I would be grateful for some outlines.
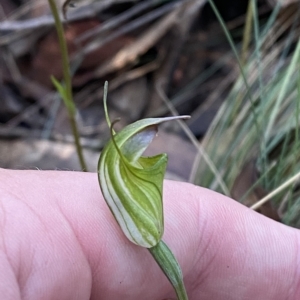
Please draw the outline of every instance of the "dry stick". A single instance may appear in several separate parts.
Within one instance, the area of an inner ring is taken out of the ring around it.
[[[230,196],[230,192],[219,174],[219,173],[216,167],[201,145],[196,139],[191,131],[185,123],[181,120],[177,120],[180,126],[188,137],[197,150],[199,155],[196,158],[202,155],[204,159],[216,177],[216,179],[219,183],[225,195]],[[171,103],[165,94],[161,87],[161,84],[156,84],[156,90],[158,94],[164,102],[170,111],[174,116],[177,116],[178,114],[176,110]]]
[[[127,24],[122,27],[118,30],[110,34],[109,36],[98,41],[97,40],[90,43],[86,46],[77,54],[75,59],[78,57],[82,57],[82,55],[86,55],[90,53],[121,36],[139,28],[144,25],[153,21],[178,7],[179,3],[177,1],[176,3],[172,3],[165,5],[162,7],[158,8]]]
[[[44,15],[44,16],[33,18],[26,20],[17,20],[19,21],[13,20],[14,21],[9,20],[0,22],[0,33],[11,31],[21,31],[39,29],[37,28],[54,26],[54,20],[52,16],[48,15]],[[70,13],[70,16],[68,18],[68,22],[72,21],[76,21],[93,17],[107,7],[108,3],[103,2],[99,0],[99,3],[95,3],[91,5],[84,7],[77,11]],[[65,23],[67,21],[61,18],[61,22]]]
[[[75,39],[75,42],[81,43],[86,40],[89,39],[94,36],[99,36],[100,34],[109,30],[115,29],[116,27],[121,25],[126,21],[135,16],[142,13],[142,12],[158,3],[158,0],[149,0],[138,4],[114,17],[113,18],[106,21],[102,24],[83,33],[82,35]]]
[[[141,77],[145,75],[158,69],[162,61],[162,57],[161,57],[147,64],[132,70],[126,72],[121,74],[115,78],[110,81],[109,87],[109,91],[114,90],[121,86],[123,84]],[[90,105],[93,101],[97,101],[99,99],[99,95],[103,96],[103,87],[98,87],[98,83],[91,87],[93,88],[87,88],[78,93],[76,98],[81,104],[80,108],[84,108]]]
[[[289,179],[273,191],[266,196],[250,207],[251,209],[256,210],[258,209],[269,200],[274,196],[282,191],[292,184],[296,182],[299,178],[300,180],[300,172],[299,172],[291,178]]]
[[[179,10],[180,10],[181,6],[179,6],[155,23],[141,35],[132,43],[127,46],[123,47],[113,58],[105,62],[95,71],[94,75],[100,77],[108,73],[110,73],[116,70],[119,70],[124,67],[128,64],[132,64],[136,63],[136,58],[144,53],[166,34],[166,33],[175,23],[177,19]]]
[[[0,34],[5,33],[7,34],[0,36],[0,46],[9,44],[27,35],[32,34],[32,31],[37,30],[43,29],[54,26],[54,21],[52,16],[48,15],[43,16],[29,19],[25,20],[7,20],[0,23]],[[95,3],[91,5],[84,7],[71,13],[68,19],[68,22],[91,18],[96,16],[96,14],[107,8],[108,4],[105,2],[99,1],[99,3]],[[61,22],[66,22],[66,20],[61,17]]]

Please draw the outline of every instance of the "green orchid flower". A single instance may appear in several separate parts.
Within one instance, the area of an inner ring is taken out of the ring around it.
[[[101,190],[105,200],[118,223],[126,236],[129,240],[137,245],[148,248],[150,252],[172,284],[179,300],[184,300],[188,299],[185,291],[180,267],[171,251],[161,239],[164,231],[163,204],[162,197],[163,181],[166,169],[168,159],[166,154],[160,154],[150,157],[143,157],[142,155],[157,133],[158,125],[164,122],[179,119],[189,118],[186,116],[181,116],[161,118],[151,118],[141,120],[127,126],[116,134],[113,129],[115,122],[111,123],[108,116],[106,101],[107,83],[105,84],[104,105],[107,122],[110,128],[111,138],[102,151],[98,165],[98,177]]]
[[[157,125],[163,122],[178,118],[173,117],[169,118],[146,119],[138,121],[128,126],[118,133],[114,135],[103,150],[98,164],[100,186],[104,197],[114,216],[128,239],[137,245],[148,248],[155,246],[161,239],[164,227],[163,220],[162,186],[168,159],[166,154],[161,154],[151,157],[141,157],[142,154],[155,136],[157,132]]]

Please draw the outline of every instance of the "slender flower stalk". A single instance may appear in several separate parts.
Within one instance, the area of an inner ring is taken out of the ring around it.
[[[172,285],[176,293],[178,300],[188,300],[188,297],[185,288],[182,274],[181,269],[175,257],[171,251],[165,243],[161,240],[157,245],[149,249],[149,251],[168,279]]]
[[[52,76],[51,78],[52,82],[56,88],[62,98],[68,113],[68,115],[71,127],[75,142],[76,149],[82,171],[87,171],[87,167],[84,158],[78,130],[76,120],[75,121],[76,108],[73,99],[71,76],[67,44],[65,39],[63,27],[56,4],[54,0],[48,0],[55,22],[55,25],[57,32],[62,60],[63,69],[64,85],[60,83]]]
[[[113,127],[116,121],[111,123],[107,110],[107,82],[106,82],[104,91],[104,108],[108,125],[110,127],[111,139],[104,148],[101,154],[98,165],[98,174],[99,184],[105,200],[119,225],[127,238],[132,242],[142,247],[148,248],[150,252],[158,264],[173,286],[179,300],[188,300],[180,267],[171,251],[161,239],[164,231],[163,204],[162,197],[163,181],[166,169],[168,159],[166,154],[161,154],[151,157],[142,157],[143,153],[157,133],[157,128],[159,124],[171,120],[188,118],[188,116],[143,119],[127,126],[118,133],[114,132]]]

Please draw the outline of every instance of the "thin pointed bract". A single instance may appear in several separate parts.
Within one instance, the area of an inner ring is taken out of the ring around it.
[[[67,15],[68,9],[69,7],[73,8],[77,6],[75,5],[82,0],[65,0],[62,6],[62,10],[64,19],[67,20]]]
[[[69,6],[74,7],[74,3],[72,2],[75,0],[67,0],[63,3],[62,8],[64,19],[67,19],[67,10]]]

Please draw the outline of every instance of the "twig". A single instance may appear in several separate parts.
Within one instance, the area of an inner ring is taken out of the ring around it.
[[[124,12],[117,15],[111,19],[108,20],[102,24],[85,32],[79,37],[75,39],[75,42],[80,43],[94,36],[99,36],[99,34],[104,32],[108,30],[111,30],[122,24],[126,21],[141,13],[147,9],[154,6],[158,4],[158,0],[150,0],[142,2],[141,2],[129,9]]]
[[[259,209],[259,208],[273,197],[285,189],[289,186],[294,183],[300,179],[300,172],[298,172],[298,173],[288,180],[281,185],[273,191],[256,203],[250,207],[251,209],[255,210]]]
[[[50,15],[46,15],[44,16],[38,17],[26,20],[15,21],[8,20],[0,23],[0,33],[5,33],[9,31],[21,31],[32,30],[43,27],[50,27],[54,26],[54,18]],[[70,13],[70,16],[67,21],[63,19],[63,17],[60,18],[62,23],[81,20],[84,19],[89,18],[94,16],[101,11],[111,4],[111,1],[110,3],[99,1],[99,2],[83,7],[79,10],[73,11],[75,12]]]
[[[103,76],[103,74],[106,74],[115,70],[119,70],[127,65],[136,61],[136,58],[143,54],[157,42],[160,38],[164,36],[169,29],[174,25],[177,19],[179,12],[181,8],[181,5],[177,3],[176,8],[168,14],[154,24],[145,32],[131,44],[126,47],[124,47],[110,60],[103,64],[100,68],[95,71],[95,76]]]
[[[86,55],[95,50],[114,40],[122,35],[126,34],[146,24],[147,24],[171,11],[175,8],[178,7],[178,2],[176,3],[172,3],[165,5],[162,7],[158,8],[139,18],[125,25],[115,32],[110,34],[107,38],[102,38],[99,40],[94,40],[82,49],[76,56],[81,57],[83,56],[81,55]]]
[[[216,177],[216,179],[219,183],[225,195],[230,196],[230,193],[224,182],[219,174],[219,173],[216,167],[208,155],[205,151],[202,146],[197,140],[187,125],[181,120],[177,120],[180,126],[192,143],[196,148],[199,154],[198,156],[202,155],[204,159]],[[176,111],[162,89],[161,87],[162,86],[157,84],[155,87],[157,92],[166,105],[170,111],[174,116],[178,115],[177,111]],[[191,182],[190,179],[189,182]]]

